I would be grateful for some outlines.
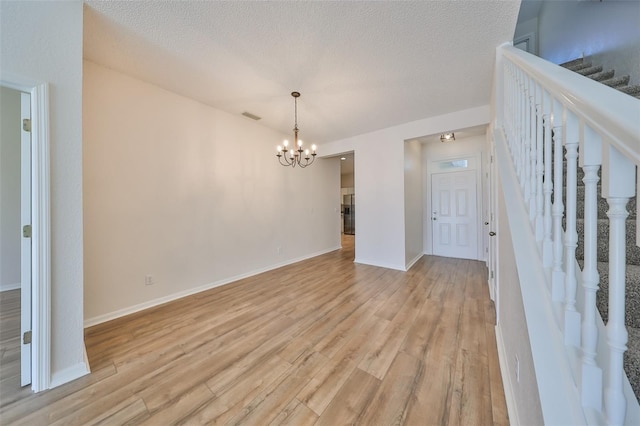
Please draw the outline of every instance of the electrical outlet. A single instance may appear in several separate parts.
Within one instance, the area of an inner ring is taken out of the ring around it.
[[[151,275],[146,275],[145,278],[145,284],[146,286],[153,285],[154,283],[153,276]]]
[[[519,366],[520,368],[519,359],[517,355],[515,357],[515,371],[516,379],[519,384],[520,381],[520,373]]]

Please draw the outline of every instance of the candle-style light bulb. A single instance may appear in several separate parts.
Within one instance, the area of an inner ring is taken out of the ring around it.
[[[298,146],[301,147],[303,143],[302,140],[299,140],[298,142]]]
[[[295,157],[294,156],[294,152],[296,152],[292,149],[290,152],[291,158]]]
[[[305,155],[308,156],[309,154],[309,149],[306,149],[305,151]]]
[[[283,143],[283,145],[285,148],[288,147],[289,142],[287,141],[289,140],[284,140]]]
[[[311,147],[313,152],[315,153],[316,149],[316,145],[314,144],[313,143],[312,147]]]
[[[279,154],[282,150],[282,148],[279,144],[277,147],[277,151]]]

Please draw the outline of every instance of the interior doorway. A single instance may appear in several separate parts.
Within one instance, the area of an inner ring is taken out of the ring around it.
[[[352,152],[340,154],[340,166],[341,186],[340,190],[341,214],[340,218],[341,222],[341,240],[343,248],[348,247],[355,253],[355,238],[357,221],[356,214],[355,167],[354,166],[355,154]]]
[[[0,83],[0,88],[13,89],[26,95],[20,95],[21,103],[23,99],[28,100],[20,110],[21,116],[17,123],[21,133],[21,155],[25,158],[20,163],[22,182],[30,193],[26,198],[30,205],[30,212],[23,208],[21,199],[21,216],[24,209],[25,219],[21,217],[17,230],[21,243],[20,253],[26,253],[19,261],[21,272],[19,293],[20,314],[24,316],[16,342],[21,365],[16,393],[37,392],[48,389],[51,382],[50,372],[51,336],[51,285],[50,178],[49,93],[48,84],[5,72]],[[20,387],[20,383],[31,381],[31,386]],[[22,285],[23,278],[32,285]],[[23,377],[29,371],[30,377]],[[26,239],[29,244],[21,244]],[[3,204],[1,212],[5,212]]]
[[[7,87],[0,87],[0,222],[0,285],[3,313],[0,317],[2,333],[2,382],[18,384],[22,387],[31,384],[31,224],[31,107],[30,94]]]

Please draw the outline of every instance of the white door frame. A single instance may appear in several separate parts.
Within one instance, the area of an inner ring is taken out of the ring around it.
[[[25,226],[31,226],[31,150],[32,146],[30,129],[25,127],[25,121],[31,121],[31,94],[20,91],[20,122],[14,124],[20,127],[20,149],[21,153],[20,160],[20,214],[22,231],[20,247],[20,319],[20,337],[32,331],[31,280],[31,256],[32,252],[31,237],[24,235]],[[21,377],[21,386],[31,385],[32,344],[21,338],[21,359],[20,363]]]
[[[32,217],[32,264],[31,268],[32,282],[32,382],[31,387],[34,392],[45,390],[50,387],[51,321],[51,281],[50,218],[50,145],[49,122],[49,88],[46,82],[37,81],[11,74],[3,73],[0,85],[31,94],[31,175],[32,193],[31,197]]]
[[[495,161],[495,143],[492,138],[489,161],[489,193],[490,215],[488,219],[489,227],[485,231],[488,233],[493,231],[494,236],[489,236],[489,245],[490,249],[488,262],[489,268],[489,286],[491,299],[494,301],[496,320],[496,325],[499,325],[500,313],[499,304],[500,300],[499,283],[498,275],[499,271],[498,264],[499,260],[497,254],[499,251],[499,240],[495,234],[497,230],[499,218],[498,215],[498,200],[497,165]]]
[[[433,254],[433,234],[431,229],[432,215],[431,196],[432,174],[446,172],[445,170],[439,169],[438,165],[443,162],[457,160],[467,160],[471,162],[472,166],[466,169],[450,169],[451,172],[466,170],[475,170],[476,174],[476,211],[477,223],[476,227],[477,231],[477,260],[483,260],[484,242],[482,220],[483,191],[482,188],[482,153],[478,150],[477,152],[463,153],[456,155],[431,158],[427,164],[425,187],[425,198],[424,202],[425,208],[423,217],[424,223],[424,240],[425,254]]]

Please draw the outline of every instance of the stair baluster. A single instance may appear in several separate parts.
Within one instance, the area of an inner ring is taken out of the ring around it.
[[[610,425],[616,425],[623,424],[626,410],[626,401],[623,391],[623,378],[625,374],[623,367],[623,356],[627,348],[628,334],[625,323],[626,237],[626,219],[628,215],[626,207],[629,200],[635,193],[635,164],[614,147],[610,145],[605,147],[603,158],[603,173],[602,196],[607,199],[609,207],[607,214],[609,221],[609,282],[608,321],[606,327],[609,352],[609,363],[606,378],[605,401],[606,417]]]
[[[580,347],[580,314],[576,309],[576,291],[577,287],[576,270],[576,259],[575,255],[578,237],[576,229],[577,207],[577,167],[579,136],[579,123],[577,117],[571,112],[564,109],[563,114],[563,139],[566,149],[567,173],[566,184],[566,205],[564,243],[565,261],[565,314],[564,318],[565,344]]]
[[[514,85],[513,89],[514,101],[514,124],[512,144],[512,153],[514,157],[514,162],[519,183],[520,179],[520,155],[519,132],[521,118],[520,103],[520,90],[517,70],[514,70],[514,79],[513,81]]]
[[[520,183],[520,187],[524,187],[523,175],[524,177],[523,160],[524,153],[523,149],[524,145],[522,142],[522,119],[523,115],[522,110],[522,91],[521,73],[516,70],[516,111],[516,132],[514,140],[516,156],[515,158],[516,162],[516,171],[518,174],[518,182]]]
[[[552,150],[551,127],[551,99],[547,91],[543,90],[543,97],[542,101],[543,113],[543,128],[544,156],[544,181],[543,185],[544,191],[544,218],[543,255],[543,267],[550,268],[553,264],[552,224],[552,194],[553,190],[552,169]]]
[[[526,76],[523,81],[523,103],[524,125],[522,131],[522,138],[524,145],[523,145],[525,154],[524,159],[524,166],[523,187],[525,202],[530,210],[531,204],[531,164],[532,150],[531,135],[530,131],[531,127],[531,119],[530,88],[529,90],[530,79]]]
[[[598,314],[596,303],[596,294],[599,288],[600,277],[597,268],[597,241],[598,235],[597,224],[598,220],[597,207],[598,200],[597,191],[597,185],[599,181],[598,171],[602,162],[602,142],[600,136],[587,126],[583,125],[580,140],[580,165],[584,171],[583,181],[585,186],[584,209],[584,264],[582,276],[582,285],[584,289],[584,298],[582,330],[581,396],[583,405],[591,407],[600,412],[602,408],[603,373],[596,360],[598,336],[598,332],[596,320]]]
[[[528,137],[530,145],[530,154],[529,177],[528,176],[530,192],[529,213],[529,219],[535,234],[535,217],[537,209],[537,183],[536,179],[537,161],[537,148],[536,125],[535,84],[530,77],[528,80],[528,95],[527,99],[528,105],[528,110],[527,114],[529,123],[528,128]]]
[[[511,154],[514,159],[514,164],[518,165],[515,159],[515,147],[514,143],[515,139],[515,130],[517,123],[517,119],[518,119],[516,111],[517,101],[517,93],[515,89],[516,86],[515,81],[515,72],[512,65],[508,67],[509,74],[509,80],[508,95],[509,99],[508,103],[509,107],[508,109],[509,125],[508,137],[508,141]]]
[[[528,96],[526,82],[527,84],[526,77],[522,72],[521,79],[521,116],[522,118],[520,132],[520,141],[522,152],[521,163],[521,177],[520,182],[524,195],[525,202],[528,207],[529,201],[530,193],[529,189],[530,149],[529,139],[527,134],[529,118],[528,111]]]
[[[535,115],[535,132],[536,154],[535,184],[536,188],[536,206],[534,220],[536,241],[541,242],[543,239],[543,204],[544,200],[543,189],[543,175],[544,171],[543,154],[542,99],[542,87],[535,82],[534,99]]]
[[[551,124],[552,128],[552,137],[554,146],[553,173],[554,184],[553,187],[553,206],[552,210],[553,218],[553,245],[554,249],[552,279],[552,300],[559,302],[564,301],[564,281],[563,258],[563,239],[562,220],[564,212],[563,197],[563,171],[561,129],[562,115],[563,107],[557,100],[553,99],[552,104]]]
[[[513,65],[509,65],[507,69],[508,73],[508,92],[507,94],[509,98],[508,103],[508,134],[507,132],[508,139],[508,143],[511,155],[514,160],[515,167],[517,167],[515,144],[514,143],[516,130],[518,117],[516,107],[517,109],[517,97],[515,71]]]

